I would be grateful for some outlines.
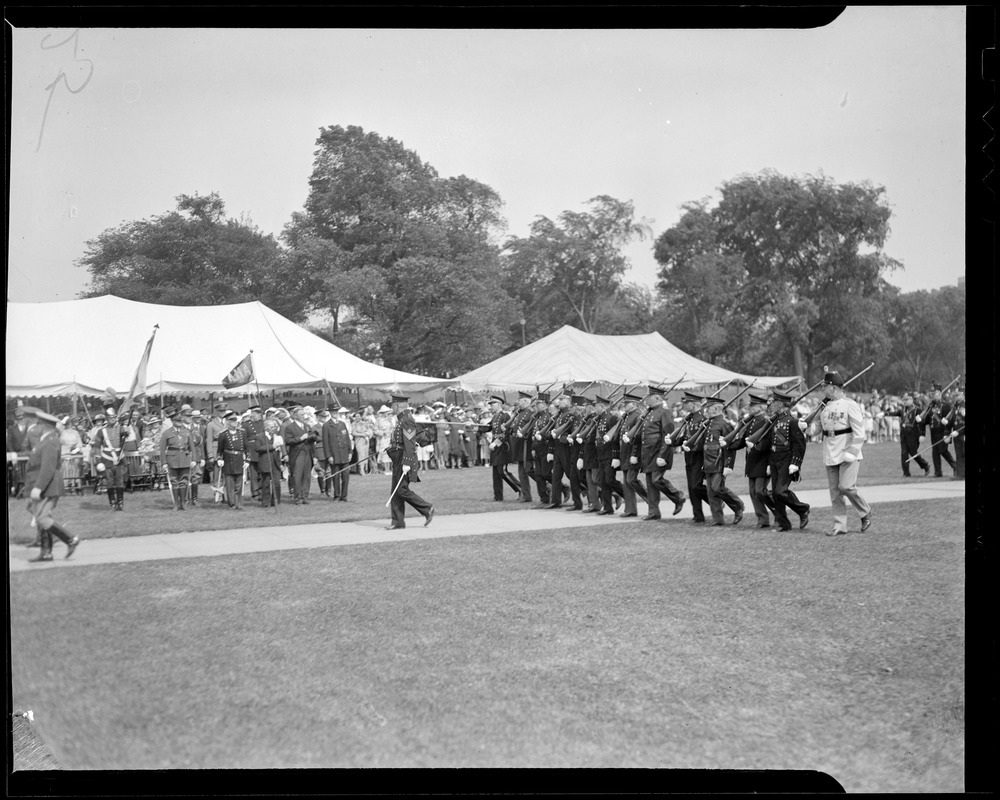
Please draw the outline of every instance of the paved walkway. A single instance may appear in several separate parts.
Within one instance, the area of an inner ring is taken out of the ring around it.
[[[368,521],[323,523],[87,540],[82,542],[71,559],[64,559],[65,546],[57,541],[52,562],[30,563],[39,550],[21,545],[9,545],[10,572],[89,566],[102,564],[339,546],[344,545],[530,531],[574,527],[594,527],[637,522],[636,518],[623,518],[620,514],[603,516],[558,510],[526,508],[485,513],[436,516],[430,526],[423,528],[423,519],[408,509],[407,529],[387,531],[388,518]],[[939,481],[862,487],[863,496],[871,504],[899,501],[965,497],[965,481]],[[830,508],[829,493],[826,489],[797,492],[799,498],[818,511]],[[667,516],[652,525],[688,524],[690,520],[690,505],[686,504],[678,518]],[[748,510],[740,527],[752,531],[755,521],[748,496],[741,496]],[[821,514],[814,514],[809,529],[825,531],[830,521]],[[669,515],[673,505],[664,499],[660,510]],[[639,517],[646,513],[645,505],[639,502]],[[877,531],[878,519],[876,510],[873,529]],[[727,510],[727,520],[731,521],[732,514]],[[849,521],[855,512],[849,510]]]

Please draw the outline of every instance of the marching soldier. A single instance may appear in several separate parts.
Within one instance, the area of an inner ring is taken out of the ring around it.
[[[929,431],[933,445],[932,454],[932,460],[934,467],[934,477],[943,477],[941,461],[946,460],[954,471],[956,466],[948,448],[950,440],[946,439],[950,406],[942,400],[942,386],[938,383],[933,383],[929,404],[916,419],[921,433],[926,427]]]
[[[806,447],[804,434],[790,412],[791,396],[772,389],[768,411],[774,420],[769,432],[755,445],[756,449],[768,452],[768,465],[771,476],[773,509],[775,520],[775,529],[781,531],[792,530],[786,509],[791,508],[800,518],[799,528],[803,529],[808,525],[810,506],[800,501],[790,488],[792,481],[800,479],[800,470]]]
[[[615,437],[610,441],[605,441],[605,436],[620,420],[619,414],[614,411],[605,397],[597,397],[599,411],[595,431],[595,444],[597,455],[597,480],[602,508],[600,515],[610,515],[620,506],[625,488],[615,475],[621,464],[619,438]]]
[[[128,470],[124,454],[124,445],[127,432],[122,420],[117,416],[113,404],[109,403],[106,408],[106,423],[97,433],[94,444],[99,459],[96,468],[104,477],[110,507],[115,511],[122,511],[125,482],[128,474]]]
[[[768,423],[765,413],[767,402],[766,398],[752,393],[749,396],[749,409],[750,419],[746,421],[740,436],[728,445],[732,451],[746,447],[745,473],[749,483],[749,494],[757,518],[758,528],[765,529],[771,527],[769,511],[773,511],[773,502],[768,490],[768,455],[766,451],[759,450],[748,443],[747,439],[759,431]]]
[[[886,416],[898,416],[900,433],[900,448],[903,477],[911,477],[910,468],[910,462],[915,461],[919,467],[923,469],[925,477],[929,474],[930,466],[919,452],[919,445],[921,440],[920,427],[917,421],[918,411],[915,405],[912,393],[907,392],[902,399],[902,406],[895,410],[886,410]]]
[[[587,491],[586,476],[582,468],[581,457],[582,446],[577,440],[577,434],[583,426],[585,413],[584,408],[587,401],[583,396],[572,395],[570,399],[570,413],[571,423],[565,432],[568,445],[568,452],[569,470],[567,474],[574,502],[572,507],[567,510],[583,510],[582,497]]]
[[[827,533],[828,537],[847,534],[847,513],[845,499],[849,499],[860,515],[862,532],[868,530],[871,524],[871,508],[857,490],[856,482],[863,454],[862,447],[866,440],[863,410],[857,402],[846,397],[844,389],[844,380],[837,371],[825,372],[823,389],[827,400],[820,413],[824,447],[824,463],[826,467],[833,514],[833,529]]]
[[[220,467],[224,480],[226,500],[230,508],[238,511],[242,509],[243,479],[246,457],[249,449],[245,431],[238,424],[236,411],[228,410],[223,417],[227,427],[219,436],[217,442],[217,459],[216,464]]]
[[[512,460],[516,462],[518,471],[517,478],[521,488],[520,501],[528,503],[532,502],[531,486],[530,480],[534,472],[534,466],[531,454],[531,439],[526,433],[534,415],[532,408],[532,396],[528,393],[519,390],[516,410],[511,425]]]
[[[546,507],[556,509],[561,507],[566,492],[562,477],[570,475],[570,446],[567,434],[574,421],[573,414],[570,408],[570,396],[564,391],[555,398],[553,413],[552,427],[548,434],[552,450],[546,457],[552,465],[550,497],[551,503]],[[571,481],[569,491],[573,499],[573,509],[582,510],[582,503],[580,498],[578,485]]]
[[[550,452],[551,439],[541,434],[553,417],[548,409],[549,397],[547,393],[539,393],[534,403],[535,410],[527,436],[534,465],[534,476],[541,504],[546,505],[550,504],[551,464],[547,457]]]
[[[164,410],[164,415],[170,419],[172,424],[163,428],[160,440],[160,450],[161,462],[166,468],[175,511],[184,511],[189,479],[193,470],[197,467],[199,456],[195,449],[194,438],[190,429],[180,421],[180,409],[172,407]]]
[[[581,479],[581,494],[585,490],[588,500],[588,506],[583,513],[599,513],[602,508],[602,500],[600,492],[598,471],[599,467],[596,446],[596,418],[600,404],[596,401],[587,401],[579,429],[575,440],[579,447],[577,466]]]
[[[32,562],[45,562],[53,560],[52,549],[54,536],[67,544],[66,559],[72,555],[80,542],[79,538],[71,535],[54,519],[54,512],[60,497],[65,493],[61,465],[61,447],[57,427],[62,425],[59,419],[37,408],[26,406],[22,408],[25,416],[34,419],[39,428],[39,437],[30,452],[26,468],[25,487],[29,494],[28,508],[34,518],[40,541],[40,553]]]
[[[693,521],[698,524],[706,522],[702,502],[708,502],[708,495],[703,468],[704,462],[703,443],[692,449],[684,448],[685,468],[689,494],[692,503]],[[705,418],[698,406],[706,399],[702,396],[685,391],[682,400],[682,408],[685,413],[686,431],[691,432],[698,428]],[[674,446],[682,446],[684,441],[673,441]]]
[[[385,530],[401,529],[405,527],[405,504],[409,504],[425,517],[425,527],[431,523],[434,515],[434,507],[410,488],[410,482],[419,482],[418,470],[419,466],[416,449],[416,441],[417,429],[407,397],[392,396],[393,410],[397,417],[397,422],[392,431],[387,451],[392,463],[392,477],[393,493],[390,497],[391,523]]]
[[[966,410],[964,392],[964,387],[960,387],[954,402],[951,422],[953,429],[949,435],[955,446],[955,476],[963,481],[966,477],[965,466],[965,438]]]
[[[520,494],[521,488],[509,473],[507,466],[510,462],[510,444],[507,440],[507,426],[511,419],[510,415],[502,409],[504,398],[497,396],[492,396],[489,400],[489,406],[492,417],[490,421],[490,431],[492,435],[492,440],[489,446],[489,457],[492,470],[494,501],[503,501],[503,487],[505,482]]]
[[[623,517],[637,517],[637,495],[647,502],[646,490],[639,478],[641,471],[638,457],[640,450],[640,442],[631,440],[627,433],[637,426],[649,409],[642,409],[639,404],[642,403],[643,397],[630,393],[625,393],[625,416],[619,428],[619,457],[623,473],[622,490],[624,501]]]
[[[648,512],[643,520],[657,520],[661,518],[659,503],[661,493],[674,503],[673,516],[678,515],[683,508],[686,497],[666,477],[666,473],[672,466],[674,449],[670,443],[670,436],[674,430],[673,418],[664,401],[661,387],[649,386],[645,403],[649,411],[642,423],[641,432],[637,441],[639,448],[638,458],[645,477]]]
[[[715,527],[724,525],[723,503],[734,512],[734,524],[738,524],[742,519],[745,505],[725,483],[725,477],[732,472],[735,459],[735,451],[729,449],[726,437],[734,431],[733,425],[727,420],[723,412],[723,401],[716,397],[707,399],[705,410],[708,422],[703,444],[703,466],[710,509]]]

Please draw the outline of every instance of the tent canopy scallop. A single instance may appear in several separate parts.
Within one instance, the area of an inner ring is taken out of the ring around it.
[[[257,382],[244,388],[265,391],[293,388],[320,388],[326,385],[420,391],[451,385],[455,382],[397,371],[362,360],[313,334],[258,302],[216,306],[175,306],[141,303],[109,296],[49,303],[7,303],[6,396],[54,396],[78,393],[102,395],[110,387],[123,396],[128,392],[148,339],[158,324],[147,370],[148,393],[221,392],[223,378],[251,352]]]
[[[636,335],[591,335],[567,324],[553,333],[457,378],[467,390],[498,389],[525,389],[557,383],[587,382],[671,384],[684,377],[678,388],[720,384],[733,380],[762,387],[773,387],[798,380],[798,376],[755,376],[738,373],[710,364],[685,353],[656,332]]]

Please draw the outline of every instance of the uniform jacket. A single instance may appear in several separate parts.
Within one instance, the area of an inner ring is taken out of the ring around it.
[[[125,436],[127,432],[125,427],[117,424],[113,425],[108,424],[99,429],[95,438],[94,446],[100,458],[113,463],[119,463],[123,457]]]
[[[596,469],[599,465],[597,456],[596,441],[596,429],[583,438],[582,443],[577,442],[581,445],[580,456],[583,460],[583,465],[584,469]],[[589,427],[594,420],[594,414],[583,416],[577,433],[581,433],[584,429]]]
[[[607,463],[620,457],[620,445],[617,437],[610,442],[604,442],[604,436],[618,421],[620,417],[617,413],[611,410],[606,410],[599,415],[595,432],[595,445],[599,462]]]
[[[190,468],[191,462],[200,460],[200,453],[195,451],[195,438],[192,431],[185,427],[179,425],[163,428],[160,440],[160,451],[161,461],[164,465],[174,469],[185,469]]]
[[[935,400],[931,402],[929,406],[921,416],[921,420],[917,424],[921,433],[928,428],[930,433],[935,440],[940,439],[942,434],[948,429],[949,424],[943,420],[948,417],[951,409],[950,404]]]
[[[249,444],[255,442],[258,436],[264,432],[264,419],[256,420],[252,418],[247,418],[240,424],[244,431],[246,440]],[[256,464],[258,460],[258,454],[254,446],[249,447],[249,455],[248,457],[250,462]]]
[[[508,465],[511,461],[511,446],[509,437],[504,439],[503,430],[512,417],[507,412],[501,411],[494,415],[490,423],[490,431],[492,435],[491,443],[503,439],[503,443],[496,447],[491,447],[489,456],[491,466],[500,465]]]
[[[735,451],[746,447],[745,475],[750,478],[763,478],[767,476],[768,458],[767,450],[763,448],[759,449],[751,445],[748,445],[747,438],[757,432],[769,422],[764,414],[757,414],[750,422],[740,437],[729,444],[730,450]]]
[[[703,470],[707,475],[721,472],[726,468],[732,468],[735,461],[735,451],[729,449],[728,440],[725,446],[719,442],[734,431],[734,426],[723,414],[708,420],[706,433],[703,442],[704,459],[703,464]]]
[[[331,419],[324,423],[322,430],[322,445],[327,459],[331,460],[336,464],[350,464],[353,448],[353,443],[351,435],[345,423],[339,420]]]
[[[242,475],[246,457],[249,451],[245,430],[239,427],[232,430],[228,429],[222,432],[217,439],[217,458],[224,461],[222,468],[223,474],[232,475]]]
[[[758,445],[759,449],[768,451],[768,462],[771,467],[778,467],[789,463],[800,467],[807,447],[804,434],[799,427],[798,422],[788,411],[782,411],[776,419],[770,431]]]
[[[210,461],[215,461],[217,454],[217,443],[219,434],[226,429],[226,425],[220,418],[214,417],[206,424],[205,437],[205,448],[206,458]]]
[[[518,434],[520,430],[529,428],[534,412],[530,406],[528,408],[516,410],[513,416],[510,439],[512,456],[512,461],[523,461],[530,457],[530,445],[531,439],[529,433],[526,429],[524,438]]]
[[[26,491],[29,492],[35,488],[40,489],[42,498],[61,497],[64,492],[64,487],[61,466],[61,447],[58,432],[52,431],[44,434],[29,454],[26,470]]]
[[[867,439],[864,428],[864,417],[862,408],[858,403],[845,397],[831,400],[825,405],[820,413],[820,422],[823,433],[823,444],[824,466],[834,466],[844,462],[844,452],[853,447],[858,450],[856,459],[860,461],[863,457],[861,447]]]
[[[417,429],[413,418],[404,412],[397,416],[398,421],[391,434],[387,452],[392,462],[394,471],[399,467],[407,466],[411,468],[409,478],[411,482],[419,482],[418,472],[419,464],[415,439]]]
[[[673,447],[665,443],[664,439],[674,431],[674,423],[670,410],[662,406],[651,409],[649,414],[644,419],[639,437],[640,457],[640,469],[644,472],[667,470],[672,467]],[[666,460],[666,464],[663,468],[656,464],[657,457]]]
[[[624,469],[631,468],[630,459],[633,454],[637,456],[641,449],[638,442],[631,440],[627,442],[622,437],[637,424],[643,414],[643,409],[637,407],[632,411],[627,413],[626,417],[619,430],[618,444],[619,448],[619,456]]]

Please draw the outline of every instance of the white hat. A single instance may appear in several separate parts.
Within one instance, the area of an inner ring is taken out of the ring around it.
[[[391,413],[391,409],[385,405],[383,405],[379,408],[377,413]]]

